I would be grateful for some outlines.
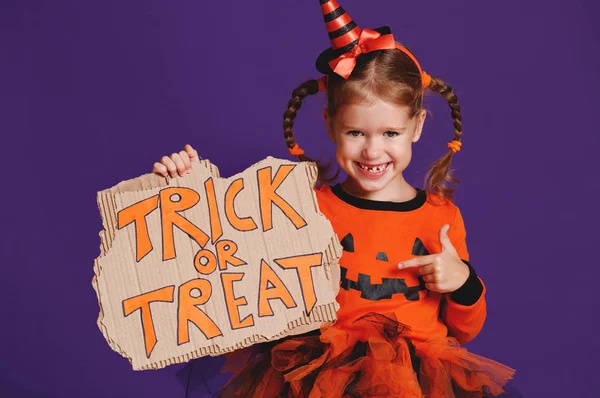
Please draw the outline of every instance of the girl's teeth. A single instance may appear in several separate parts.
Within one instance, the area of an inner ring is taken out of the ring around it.
[[[360,167],[366,170],[373,172],[379,172],[383,170],[387,167],[387,163],[379,166],[370,168],[363,165],[359,163]]]

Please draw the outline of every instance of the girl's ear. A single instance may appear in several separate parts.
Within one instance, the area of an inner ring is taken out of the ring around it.
[[[331,117],[330,119],[328,112],[326,108],[324,108],[322,114],[328,131],[328,135],[331,141],[335,143],[336,142],[335,137],[333,130]]]
[[[415,115],[416,125],[415,131],[413,135],[412,142],[415,143],[419,141],[422,131],[424,124],[424,123],[426,116],[426,110],[422,109],[420,112]]]

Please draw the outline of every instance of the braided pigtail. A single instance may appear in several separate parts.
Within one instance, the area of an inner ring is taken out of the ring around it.
[[[338,169],[335,175],[329,178],[327,176],[331,169],[331,163],[323,164],[305,155],[303,150],[299,147],[295,140],[293,131],[292,130],[297,112],[301,107],[304,99],[309,95],[317,94],[319,90],[320,81],[312,79],[300,84],[292,93],[292,97],[288,103],[288,108],[284,113],[284,120],[283,125],[284,131],[284,135],[288,149],[293,156],[297,156],[300,161],[316,162],[318,170],[318,180],[322,183],[327,184],[332,182],[338,177],[340,170]]]
[[[453,155],[460,150],[462,131],[462,118],[456,94],[452,91],[452,87],[439,78],[435,77],[431,77],[429,89],[440,94],[447,100],[450,107],[453,120],[454,130],[454,136],[453,141],[448,144],[449,151],[440,159],[433,163],[425,178],[425,184],[426,190],[438,195],[443,199],[447,199],[453,202],[455,190],[448,184],[460,182],[452,176],[452,171],[450,167]]]

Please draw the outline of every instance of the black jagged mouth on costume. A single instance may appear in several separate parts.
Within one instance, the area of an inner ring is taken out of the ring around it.
[[[408,301],[418,301],[420,298],[419,292],[425,290],[425,283],[421,275],[419,278],[419,285],[413,286],[407,286],[404,278],[382,278],[382,284],[371,284],[371,275],[359,274],[356,282],[347,278],[347,268],[340,266],[341,276],[341,288],[347,291],[352,289],[361,292],[361,298],[372,301],[377,301],[387,299],[391,299],[394,294],[403,294]]]

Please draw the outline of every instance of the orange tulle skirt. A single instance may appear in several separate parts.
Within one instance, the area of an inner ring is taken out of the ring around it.
[[[221,397],[329,397],[424,397],[431,398],[496,396],[503,392],[503,386],[514,374],[514,370],[502,364],[469,352],[463,348],[452,338],[442,341],[418,342],[407,337],[408,329],[390,316],[378,314],[368,314],[352,324],[352,328],[342,327],[338,324],[321,328],[320,333],[312,333],[254,346],[229,354],[224,370],[235,372],[233,376],[220,392]]]

